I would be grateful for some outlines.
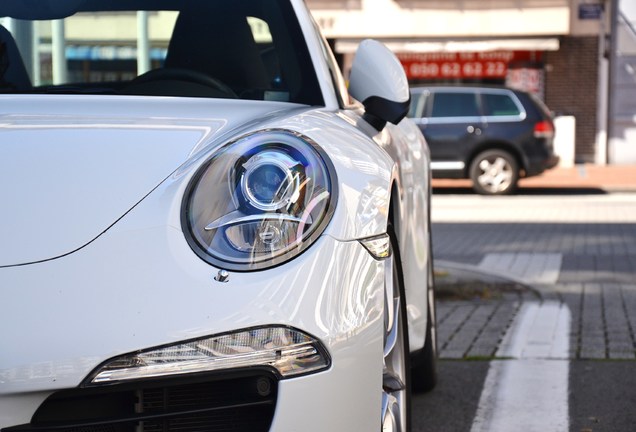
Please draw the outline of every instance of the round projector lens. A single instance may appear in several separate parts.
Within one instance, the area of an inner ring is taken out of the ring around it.
[[[247,186],[249,193],[254,199],[260,203],[271,203],[275,201],[278,193],[284,185],[286,179],[285,172],[277,166],[271,165],[262,165],[253,170],[247,180]]]
[[[264,152],[255,157],[254,160],[249,160],[245,165],[245,171],[242,176],[241,187],[244,196],[255,208],[265,211],[274,211],[284,207],[288,204],[291,197],[295,191],[293,174],[289,166],[289,161],[283,160],[290,157],[276,152]]]

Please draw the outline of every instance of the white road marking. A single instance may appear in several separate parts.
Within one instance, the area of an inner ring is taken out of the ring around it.
[[[524,304],[513,324],[502,341],[497,357],[508,359],[492,361],[481,395],[476,416],[470,432],[507,432],[511,431],[538,432],[559,432],[569,430],[568,382],[569,378],[569,337],[571,321],[571,314],[566,305],[556,302]]]
[[[485,255],[478,266],[481,270],[502,275],[511,278],[530,284],[554,284],[558,280],[562,261],[562,254],[558,253],[518,253],[490,253]]]
[[[543,303],[527,302],[523,304],[511,327],[507,332],[496,354],[497,357],[504,358],[527,359],[561,359],[565,360],[569,358],[569,337],[571,321],[571,315],[567,305],[554,301],[547,301]]]

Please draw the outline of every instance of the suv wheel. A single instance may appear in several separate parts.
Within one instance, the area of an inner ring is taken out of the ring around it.
[[[516,190],[519,177],[519,167],[515,158],[508,152],[496,149],[482,152],[475,157],[470,166],[469,174],[472,181],[473,189],[478,193],[486,195],[500,195],[509,194]]]

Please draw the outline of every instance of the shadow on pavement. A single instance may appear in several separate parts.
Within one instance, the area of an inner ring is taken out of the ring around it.
[[[529,286],[516,281],[504,278],[474,269],[470,266],[436,260],[434,273],[436,298],[440,301],[485,300],[499,300],[523,297],[531,297],[540,298],[539,292]]]

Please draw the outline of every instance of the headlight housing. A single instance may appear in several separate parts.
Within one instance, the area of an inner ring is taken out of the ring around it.
[[[188,187],[183,205],[182,222],[187,240],[194,251],[204,260],[220,268],[239,271],[258,270],[281,264],[305,250],[324,230],[333,213],[336,200],[334,169],[322,150],[311,140],[299,134],[281,130],[270,130],[250,134],[226,145],[198,170]]]
[[[272,369],[280,379],[284,379],[322,371],[330,367],[331,360],[326,350],[318,340],[296,329],[285,327],[260,327],[163,346],[128,354],[113,358],[101,365],[89,377],[85,385],[96,385],[120,383],[143,379],[149,379],[253,367],[266,367]]]

